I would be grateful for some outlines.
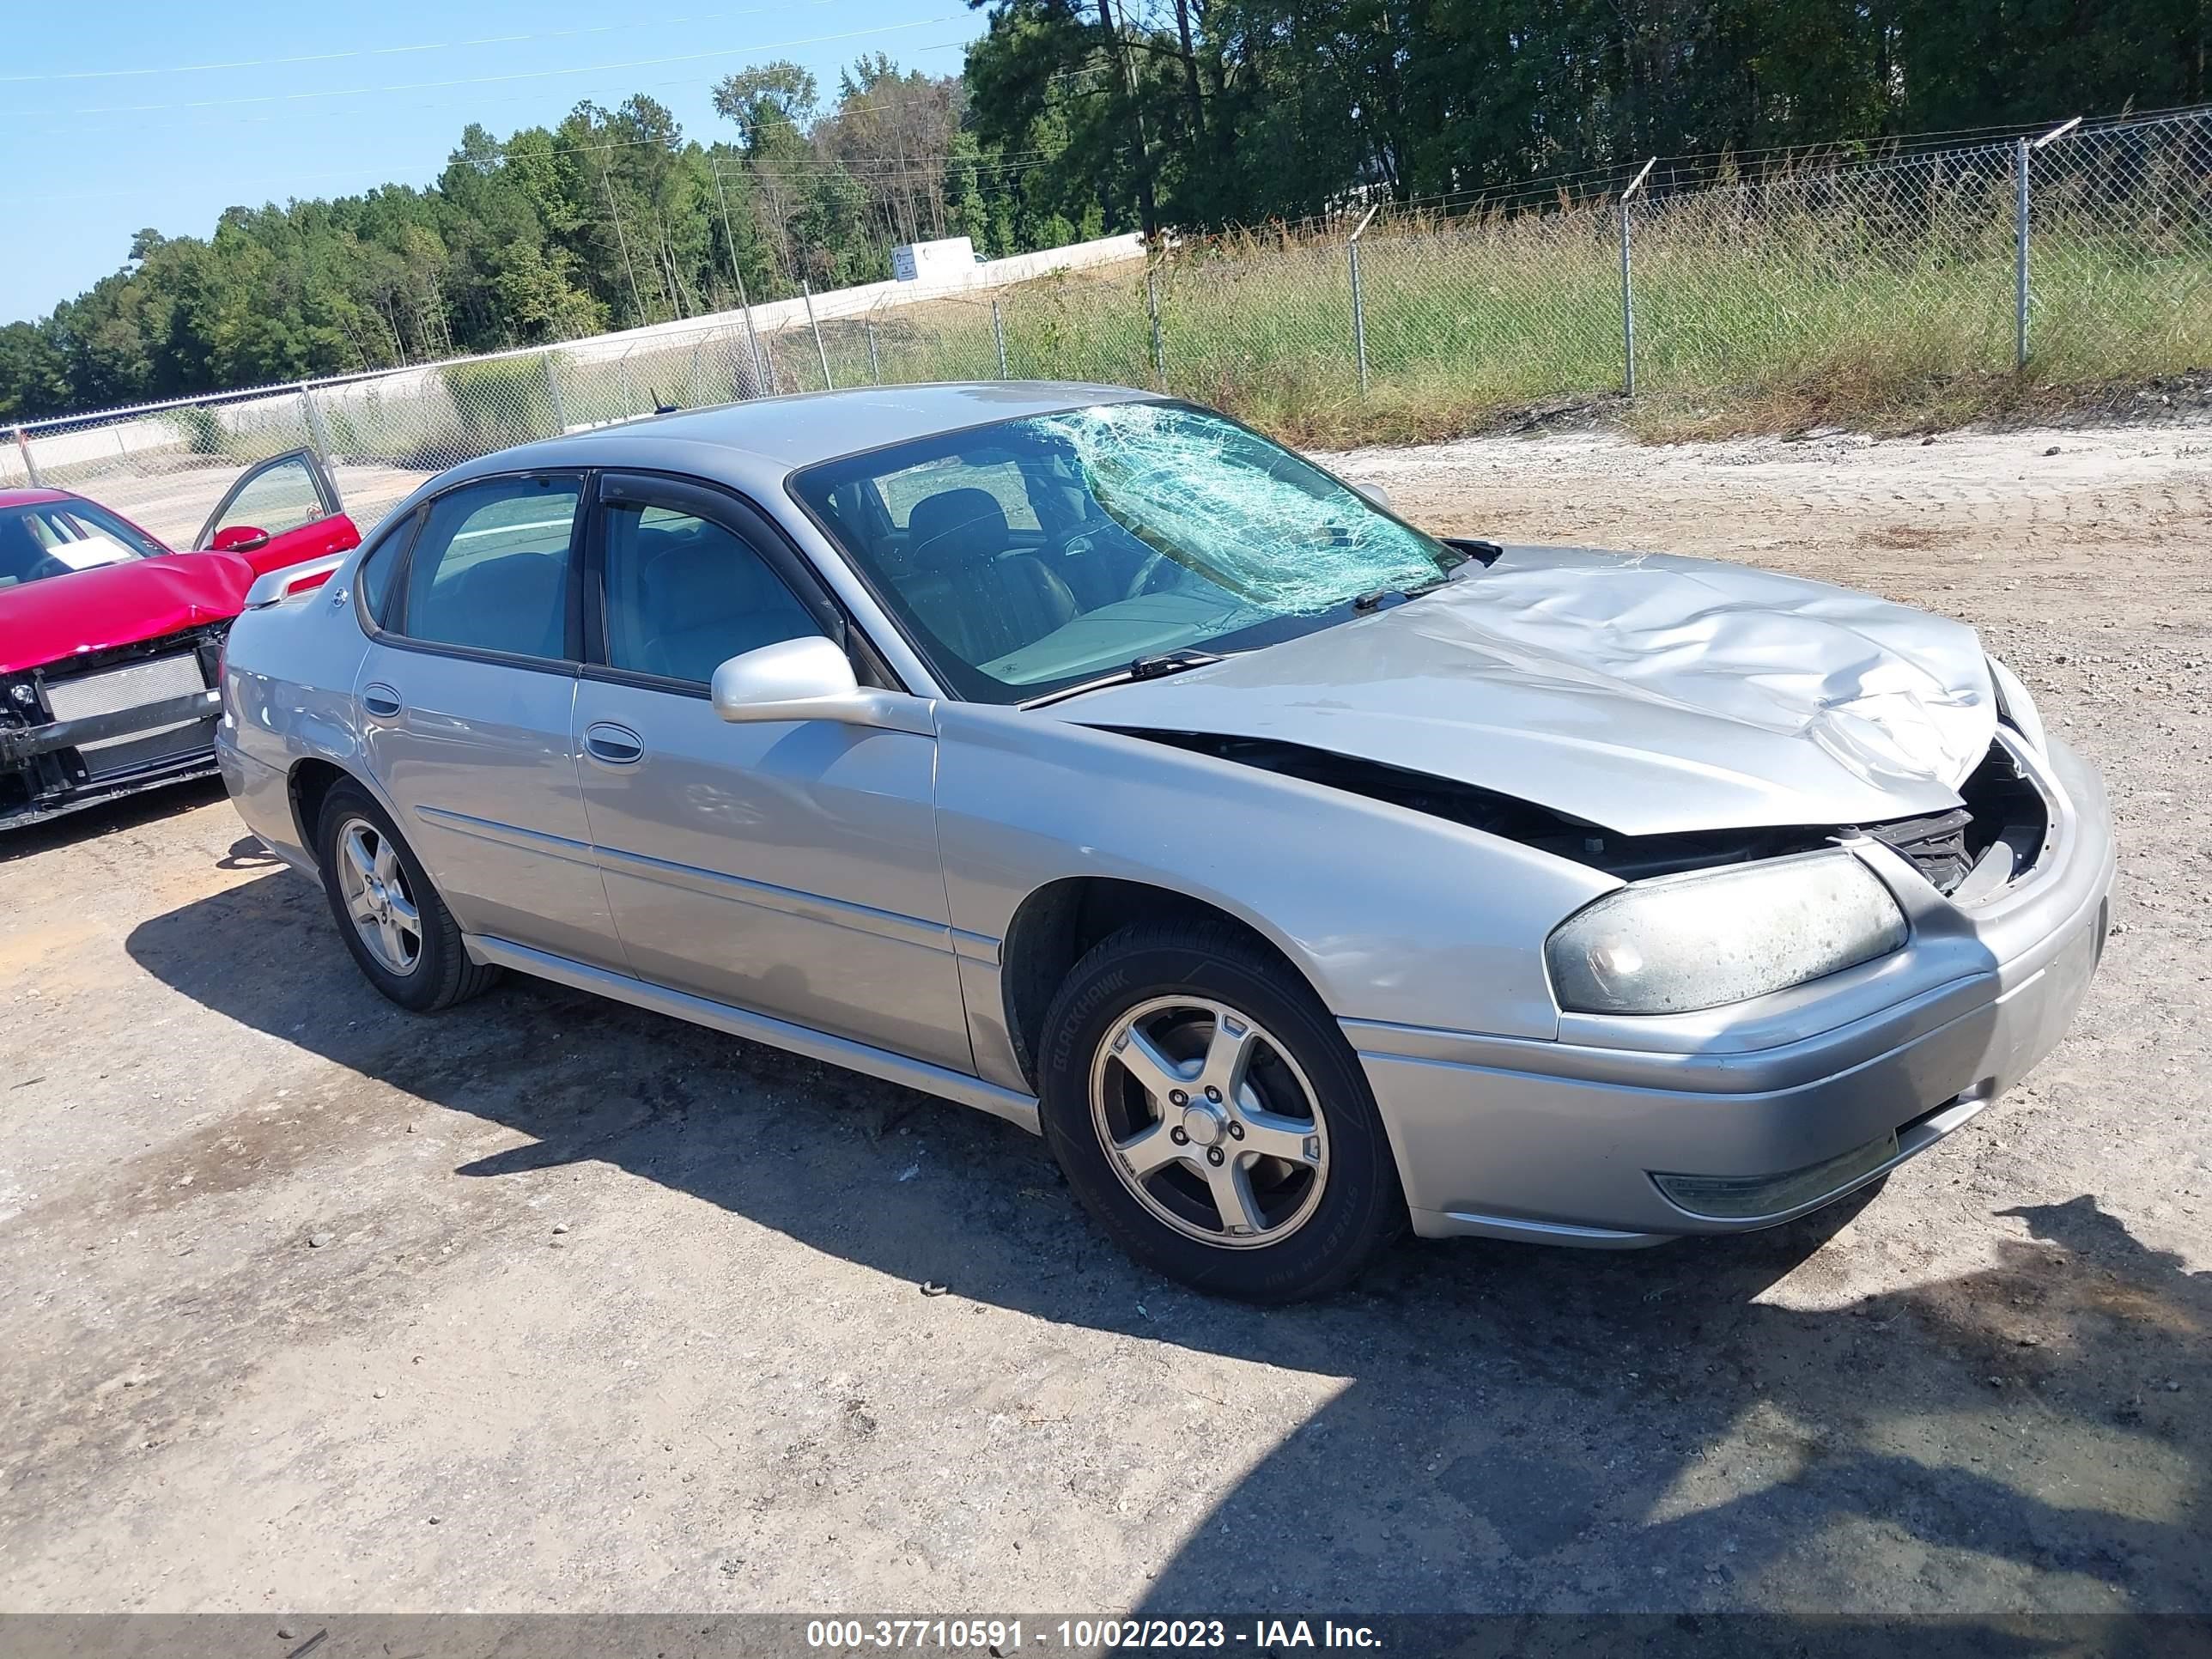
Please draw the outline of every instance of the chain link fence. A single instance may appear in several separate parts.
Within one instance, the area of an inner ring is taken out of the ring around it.
[[[1007,378],[1085,380],[1152,387],[1226,409],[1295,440],[1321,443],[1453,430],[1488,410],[1624,392],[1718,399],[1813,388],[1824,397],[1930,382],[2094,385],[2212,366],[2212,111],[2200,110],[1871,160],[1800,161],[1684,184],[1672,173],[1613,195],[1553,194],[1449,212],[1384,208],[1304,227],[1168,240],[1151,255],[933,299],[872,290],[781,301],[690,331],[670,327],[455,362],[23,426],[0,434],[0,484],[38,482],[93,494],[176,545],[186,545],[245,465],[294,448],[319,453],[364,530],[426,478],[463,459],[533,440],[679,408],[863,385]]]
[[[1820,380],[1839,374],[1894,380],[1944,373],[1997,370],[2009,365],[2014,348],[2015,224],[2013,147],[2001,144],[1852,168],[1808,170],[1684,193],[1633,197],[1625,206],[1639,386],[1652,389],[1713,390],[1755,383],[1782,385]]]
[[[2051,379],[2138,378],[2212,364],[2212,114],[2195,112],[2080,131],[2026,153],[2028,182],[2027,292],[2033,364],[2038,374]]]

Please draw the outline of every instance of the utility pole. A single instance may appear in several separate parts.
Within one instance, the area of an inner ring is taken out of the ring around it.
[[[634,268],[631,264],[605,158],[605,150],[603,147],[599,151],[604,189],[608,199],[612,220],[639,322],[642,324],[650,320],[644,310]]]
[[[709,161],[715,181],[732,274],[744,316],[756,378],[757,395],[769,395],[773,391],[754,321],[740,266],[719,164],[710,156]]]
[[[1146,130],[1138,92],[1133,57],[1114,11],[1112,0],[1098,0],[1101,19],[1111,49],[1119,63],[1133,125],[1137,152],[1140,216],[1144,234],[1148,240],[1158,234],[1158,222],[1154,183]]]
[[[1190,18],[1190,0],[1176,0],[1176,14],[1182,58],[1187,98],[1190,107],[1194,137],[1202,142],[1206,136],[1205,110]]]

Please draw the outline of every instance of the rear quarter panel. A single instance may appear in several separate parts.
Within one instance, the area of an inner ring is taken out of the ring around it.
[[[292,600],[243,612],[230,631],[224,656],[223,714],[216,741],[231,791],[251,829],[282,853],[304,854],[313,827],[294,823],[285,781],[301,760],[327,760],[374,790],[361,757],[361,736],[352,688],[367,645],[351,596],[357,555],[322,586]]]

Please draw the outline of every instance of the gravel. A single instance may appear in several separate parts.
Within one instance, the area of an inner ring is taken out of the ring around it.
[[[1401,1247],[1358,1289],[1319,1306],[1264,1312],[1210,1302],[1133,1269],[1077,1212],[1040,1143],[989,1117],[528,980],[430,1020],[384,1005],[353,970],[318,891],[258,851],[214,790],[178,790],[0,841],[0,1301],[8,1308],[7,1415],[0,1436],[0,1578],[8,1609],[1004,1610],[1943,1610],[2212,1609],[2212,1418],[2199,1405],[2212,1310],[2212,1177],[2206,1137],[2212,706],[2212,427],[2047,431],[1640,448],[1585,431],[1336,458],[1420,523],[1457,532],[1712,553],[1859,585],[1973,621],[2037,693],[2047,721],[2103,768],[2118,817],[2126,921],[2073,1035],[2024,1086],[1872,1197],[1770,1234],[1611,1256],[1470,1243]],[[343,1238],[315,1272],[286,1271],[301,1238]],[[392,1406],[358,1388],[407,1354]]]

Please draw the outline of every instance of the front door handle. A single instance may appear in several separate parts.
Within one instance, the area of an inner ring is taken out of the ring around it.
[[[388,719],[398,716],[404,705],[397,691],[387,685],[379,683],[366,687],[362,693],[362,704],[369,714],[380,719]]]
[[[635,732],[625,726],[610,722],[598,722],[587,726],[584,734],[585,751],[594,759],[609,765],[631,765],[641,760],[645,753],[642,740]]]

